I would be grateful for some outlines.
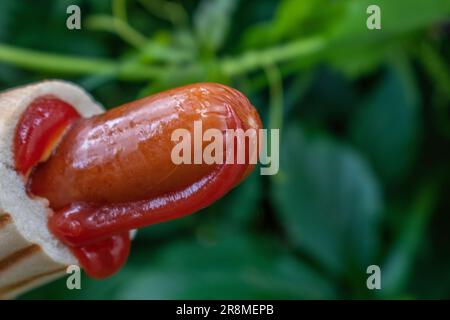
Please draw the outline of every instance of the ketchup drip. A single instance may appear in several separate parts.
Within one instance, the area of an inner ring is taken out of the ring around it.
[[[237,91],[223,85],[204,83],[177,88],[118,107],[100,115],[85,119],[74,116],[74,107],[54,97],[37,98],[27,109],[17,127],[15,149],[17,170],[22,173],[35,167],[27,181],[29,194],[47,198],[54,213],[49,219],[49,228],[57,238],[69,246],[81,265],[91,277],[102,278],[113,274],[125,263],[130,247],[129,230],[184,216],[207,206],[221,197],[242,180],[254,166],[250,164],[237,164],[236,150],[225,144],[223,151],[224,164],[187,164],[175,165],[171,158],[173,148],[177,142],[172,141],[172,133],[179,128],[185,128],[193,135],[194,121],[202,121],[203,131],[211,128],[220,129],[226,142],[227,129],[258,129],[262,126],[257,112],[245,97]],[[54,143],[48,137],[60,136],[65,132],[60,142],[48,159],[43,158],[45,147]],[[52,116],[38,116],[36,109],[43,109]],[[226,156],[235,158],[232,164],[225,164]],[[23,157],[24,153],[34,157]],[[203,149],[208,143],[202,142]],[[38,164],[41,159],[46,161]]]
[[[14,150],[16,170],[23,175],[28,175],[33,166],[47,157],[52,145],[56,143],[64,130],[80,116],[73,106],[51,95],[45,95],[36,99],[30,104],[22,115],[17,127],[14,142]]]

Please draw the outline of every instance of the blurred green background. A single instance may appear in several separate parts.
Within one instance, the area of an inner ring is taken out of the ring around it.
[[[81,290],[67,291],[64,278],[29,293],[22,298],[87,299],[267,298],[308,299],[358,298],[381,299],[450,298],[450,292],[450,88],[450,0],[240,0],[167,1],[163,0],[109,1],[33,1],[1,0],[0,5],[0,90],[50,78],[60,78],[76,82],[88,90],[98,101],[109,107],[178,85],[200,81],[215,81],[228,84],[244,92],[259,110],[266,128],[281,128],[281,169],[277,176],[259,176],[259,170],[219,202],[195,215],[141,230],[134,242],[129,262],[117,275],[100,282],[83,277]],[[66,7],[72,4],[81,6],[82,30],[66,29]],[[368,30],[366,9],[371,3],[381,6],[382,30]],[[381,267],[381,290],[368,291],[366,268],[374,263]]]

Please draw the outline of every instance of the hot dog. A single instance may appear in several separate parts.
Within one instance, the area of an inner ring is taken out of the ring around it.
[[[253,164],[249,163],[193,164],[175,164],[171,158],[173,147],[172,133],[180,127],[192,132],[195,122],[201,121],[203,129],[218,128],[225,136],[228,130],[261,129],[261,122],[255,109],[244,95],[233,89],[223,85],[211,83],[199,83],[170,90],[117,107],[103,114],[88,118],[72,119],[59,144],[48,159],[35,167],[28,179],[28,194],[47,199],[53,211],[49,219],[49,228],[56,237],[70,247],[89,275],[100,278],[112,274],[125,262],[129,249],[129,230],[172,219],[195,212],[217,200],[242,180],[253,169]],[[224,146],[224,156],[231,151]],[[18,134],[22,131],[19,125]]]

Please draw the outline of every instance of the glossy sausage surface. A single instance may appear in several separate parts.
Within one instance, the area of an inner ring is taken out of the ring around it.
[[[79,120],[66,135],[53,156],[37,168],[31,177],[30,190],[33,194],[47,198],[53,208],[58,209],[78,201],[106,204],[145,200],[176,190],[185,189],[217,169],[218,165],[196,164],[175,165],[171,159],[171,151],[177,142],[171,141],[171,133],[178,128],[188,129],[192,134],[194,121],[202,121],[203,131],[213,127],[222,130],[233,128],[259,129],[261,125],[258,114],[247,99],[239,92],[223,85],[207,83],[201,83],[171,90],[129,103],[92,118]]]

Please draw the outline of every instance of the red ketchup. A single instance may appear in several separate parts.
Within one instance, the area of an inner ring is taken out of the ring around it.
[[[170,90],[126,104],[90,118],[81,118],[71,105],[53,96],[40,97],[33,101],[25,111],[17,126],[14,146],[16,169],[26,178],[29,195],[47,198],[54,213],[49,218],[48,227],[54,235],[69,247],[87,273],[94,278],[104,278],[116,272],[125,262],[130,250],[129,230],[181,217],[195,212],[209,205],[224,195],[250,173],[255,165],[249,163],[248,146],[244,165],[237,162],[236,148],[231,151],[224,146],[223,157],[231,152],[233,163],[207,164],[175,164],[171,157],[173,148],[178,142],[171,139],[173,131],[180,128],[187,129],[194,138],[194,123],[201,120],[203,132],[210,128],[219,129],[223,135],[223,142],[229,129],[261,129],[261,123],[258,114],[247,98],[237,91],[224,85],[209,83],[199,83]],[[210,143],[202,141],[202,150]]]

